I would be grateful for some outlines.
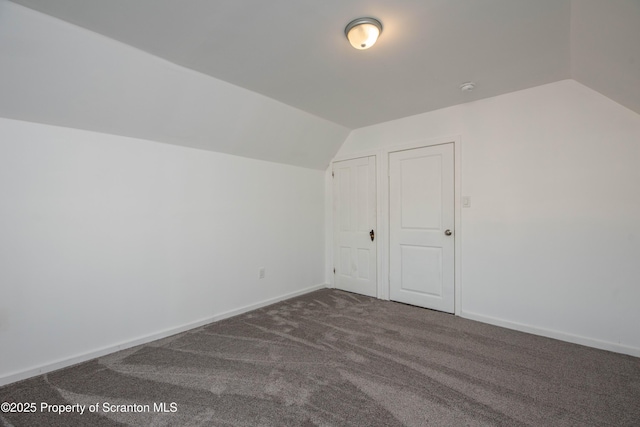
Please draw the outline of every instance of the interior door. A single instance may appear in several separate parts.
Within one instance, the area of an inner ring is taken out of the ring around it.
[[[389,160],[390,245],[389,249],[390,263],[390,299],[396,301],[452,313],[454,312],[454,156],[453,143],[445,144],[390,153]]]
[[[375,156],[354,159],[333,163],[334,225],[334,286],[339,289],[370,296],[377,296],[376,231],[376,173]]]

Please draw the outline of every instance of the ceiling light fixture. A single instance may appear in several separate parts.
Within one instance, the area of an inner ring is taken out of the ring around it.
[[[359,18],[350,22],[345,29],[345,34],[352,46],[359,50],[367,49],[374,45],[382,31],[382,26],[381,22],[373,18]]]
[[[475,83],[473,82],[466,82],[462,84],[461,83],[460,88],[462,92],[470,92],[474,90],[475,88]]]

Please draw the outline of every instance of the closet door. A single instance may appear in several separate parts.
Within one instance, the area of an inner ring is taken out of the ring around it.
[[[334,280],[335,288],[370,296],[377,296],[376,231],[376,169],[375,156],[354,159],[333,163],[333,178],[334,210],[333,214],[334,234]]]

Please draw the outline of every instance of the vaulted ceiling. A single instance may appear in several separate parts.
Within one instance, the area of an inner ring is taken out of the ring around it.
[[[569,78],[574,78],[640,114],[640,1],[636,0],[298,0],[188,0],[12,0],[20,4],[116,40],[169,61],[260,94],[338,125],[342,129],[352,129]],[[343,33],[345,26],[351,19],[369,15],[380,20],[384,28],[378,43],[368,51],[357,51],[350,46]],[[458,86],[467,81],[476,82],[476,90],[462,93]]]

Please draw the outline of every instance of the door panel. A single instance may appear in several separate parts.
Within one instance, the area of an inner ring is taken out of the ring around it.
[[[432,201],[442,199],[442,165],[440,156],[428,157],[411,158],[402,160],[400,169],[401,209],[401,221],[402,229],[440,229],[442,222],[442,212]]]
[[[402,290],[416,292],[431,295],[437,297],[442,297],[442,252],[441,248],[428,247],[409,245],[401,245],[401,270],[403,274],[400,284]]]
[[[453,313],[454,309],[454,171],[453,144],[440,145],[390,153],[389,159],[390,207],[390,299],[397,301]],[[445,230],[451,230],[452,235],[446,235]]]
[[[333,169],[334,205],[334,246],[335,288],[371,296],[377,296],[376,251],[376,241],[371,241],[369,232],[376,229],[376,176],[375,157],[368,157],[338,162],[334,163]]]

